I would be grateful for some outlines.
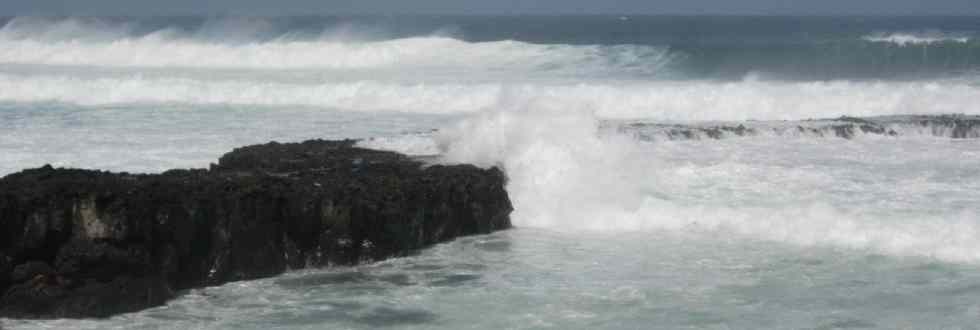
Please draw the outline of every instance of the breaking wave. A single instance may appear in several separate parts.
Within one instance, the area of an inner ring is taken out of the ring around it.
[[[871,116],[911,114],[980,113],[980,86],[956,81],[896,82],[795,82],[761,81],[717,82],[710,81],[602,83],[495,82],[481,83],[403,83],[371,80],[306,83],[261,80],[211,80],[204,78],[145,77],[141,75],[126,75],[119,77],[86,78],[63,75],[22,75],[0,74],[0,102],[51,102],[93,106],[132,104],[153,104],[289,106],[319,107],[355,111],[396,111],[435,114],[471,113],[483,110],[508,107],[516,104],[562,108],[587,106],[602,118],[650,118],[662,121],[739,120],[788,120],[850,116]]]
[[[428,35],[402,38],[376,40],[343,26],[312,35],[278,31],[268,22],[260,20],[232,20],[207,23],[190,33],[173,27],[141,32],[131,24],[73,19],[57,21],[15,18],[0,30],[0,63],[42,65],[165,68],[350,70],[365,69],[431,70],[436,69],[490,71],[534,71],[575,74],[606,74],[653,75],[672,62],[672,56],[666,47],[630,45],[605,46],[589,45],[541,45],[509,40],[476,43],[463,41],[436,31]]]
[[[483,113],[437,135],[439,149],[448,161],[503,166],[509,176],[508,190],[515,205],[513,217],[518,226],[551,228],[557,230],[635,231],[640,230],[701,231],[802,245],[845,247],[901,256],[926,256],[954,262],[980,262],[980,226],[974,221],[978,215],[968,196],[957,202],[922,204],[914,192],[962,194],[963,184],[958,178],[979,160],[968,144],[956,149],[929,147],[935,140],[904,141],[896,143],[868,140],[844,148],[834,143],[813,143],[803,140],[761,139],[739,144],[711,142],[716,145],[641,144],[624,134],[603,134],[599,120],[586,110],[569,113],[566,109],[530,110],[518,109]],[[829,173],[809,157],[821,158],[830,155],[851,165],[846,170]],[[901,177],[886,173],[892,166],[908,174],[924,169],[949,172],[946,178]],[[951,157],[959,157],[963,161],[952,168],[933,168]],[[909,155],[909,151],[922,149],[933,151]],[[966,185],[979,189],[976,183]]]
[[[338,22],[313,28],[292,26],[271,19],[243,18],[214,19],[192,24],[148,24],[144,22],[89,18],[58,19],[20,17],[9,20],[0,30],[0,64],[12,65],[83,66],[118,68],[186,68],[204,70],[220,69],[329,71],[344,70],[395,70],[425,76],[434,71],[450,74],[532,73],[587,78],[600,77],[656,79],[717,79],[736,80],[748,74],[759,73],[786,80],[880,79],[974,75],[980,72],[980,58],[972,32],[897,32],[815,38],[782,37],[749,41],[704,39],[672,39],[668,37],[618,44],[569,44],[505,34],[474,40],[466,39],[466,29],[455,27],[433,28],[429,30],[394,33],[400,27]]]

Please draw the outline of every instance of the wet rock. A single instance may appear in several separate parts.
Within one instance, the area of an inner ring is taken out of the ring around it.
[[[929,128],[933,131],[935,135],[946,135],[951,138],[960,139],[980,138],[980,117],[975,116],[957,115],[944,115],[940,116],[918,116],[913,118],[920,126]]]
[[[14,282],[24,282],[35,278],[39,276],[48,276],[54,273],[54,269],[50,266],[43,262],[35,261],[31,261],[14,268],[8,277]]]
[[[807,136],[809,137],[854,139],[864,136],[880,136],[893,137],[905,135],[920,136],[929,136],[956,139],[980,139],[980,116],[972,115],[897,115],[893,116],[867,117],[863,118],[845,116],[831,119],[811,119],[800,121],[773,121],[718,124],[713,123],[667,124],[639,122],[620,125],[615,122],[605,122],[605,126],[613,125],[618,133],[632,135],[643,141],[676,140],[712,140],[754,136],[791,137]]]
[[[752,136],[757,134],[756,130],[747,127],[742,124],[735,126],[729,126],[725,125],[700,127],[676,125],[667,125],[662,127],[667,128],[665,132],[668,139],[673,140],[690,140],[713,139],[720,139],[733,136],[737,137]]]
[[[6,255],[0,252],[0,288],[4,288],[8,286],[11,280],[12,273],[14,266],[11,259]]]
[[[0,317],[42,318],[61,317],[103,317],[159,305],[183,289],[276,275],[288,269],[357,264],[397,256],[464,235],[480,234],[508,228],[511,205],[504,189],[505,177],[499,169],[482,169],[467,165],[425,166],[401,154],[356,148],[353,141],[310,141],[293,144],[274,143],[240,148],[224,156],[208,170],[172,170],[155,176],[45,167],[23,171],[0,179]]]

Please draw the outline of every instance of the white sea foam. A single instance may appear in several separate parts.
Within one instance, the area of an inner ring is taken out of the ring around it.
[[[925,45],[948,42],[959,43],[966,43],[973,39],[970,36],[959,34],[946,33],[933,31],[931,32],[905,33],[898,32],[892,33],[876,33],[864,36],[862,39],[872,42],[889,43],[901,46],[916,45]]]
[[[513,41],[470,43],[443,37],[421,37],[364,43],[325,41],[278,41],[231,45],[182,40],[168,40],[156,35],[135,39],[125,39],[99,43],[68,41],[50,43],[31,40],[0,41],[0,63],[126,67],[240,68],[257,69],[307,69],[422,68],[479,68],[489,70],[514,70],[571,71],[582,70],[597,71],[617,69],[617,66],[652,73],[661,65],[655,57],[663,57],[666,62],[666,51],[648,47],[628,46],[610,50],[597,46],[553,46],[535,45]],[[634,57],[643,57],[646,62],[616,63]]]
[[[903,256],[926,256],[954,262],[980,262],[980,226],[971,199],[980,197],[970,190],[980,188],[980,183],[964,183],[958,178],[980,164],[980,158],[974,150],[976,142],[953,146],[934,140],[842,142],[767,139],[732,142],[642,144],[619,135],[600,134],[597,119],[588,111],[569,112],[565,109],[536,106],[534,110],[495,111],[481,114],[439,134],[441,147],[449,161],[503,166],[510,180],[507,188],[515,207],[513,218],[518,226],[573,230],[635,231],[640,230],[705,230],[794,244],[845,247]],[[936,204],[928,196],[952,197]]]
[[[866,116],[905,114],[980,113],[980,86],[957,82],[777,82],[755,81],[733,82],[596,82],[592,83],[544,82],[503,82],[469,83],[457,82],[419,83],[363,80],[348,81],[299,82],[263,80],[258,77],[249,80],[155,77],[132,75],[93,78],[65,75],[28,75],[0,74],[0,102],[58,102],[88,106],[135,104],[239,105],[320,107],[356,111],[397,111],[438,114],[471,113],[488,109],[506,108],[514,104],[545,104],[558,108],[572,108],[584,104],[602,118],[648,118],[671,121],[714,120],[789,120],[843,116]]]

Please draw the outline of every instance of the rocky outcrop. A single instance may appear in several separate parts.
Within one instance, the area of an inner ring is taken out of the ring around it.
[[[276,275],[290,269],[358,264],[406,254],[417,249],[465,235],[486,233],[510,227],[511,204],[504,190],[504,175],[499,169],[482,169],[467,165],[425,166],[401,154],[356,148],[353,141],[310,141],[297,144],[269,144],[240,148],[224,156],[208,170],[172,170],[161,174],[144,175],[46,167],[23,171],[0,180],[0,316],[25,318],[78,317],[103,317],[163,304],[180,290]]]
[[[980,138],[980,117],[976,116],[956,115],[944,115],[942,116],[913,116],[912,121],[920,127],[931,130],[934,135],[946,136],[957,139],[971,139]]]
[[[731,138],[760,136],[779,137],[803,137],[852,139],[864,136],[893,137],[906,136],[922,136],[957,139],[973,139],[980,138],[980,116],[968,115],[904,115],[860,118],[847,116],[831,119],[822,119],[798,121],[756,121],[717,123],[696,123],[682,124],[641,122],[624,124],[616,123],[604,123],[605,128],[612,127],[619,133],[632,135],[641,140],[648,141],[701,140],[715,140]]]

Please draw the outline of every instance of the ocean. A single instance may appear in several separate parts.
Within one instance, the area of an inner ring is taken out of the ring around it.
[[[414,255],[351,268],[293,271],[278,277],[191,290],[162,307],[100,320],[0,320],[9,329],[586,329],[975,329],[980,318],[980,61],[980,17],[516,16],[368,16],[360,17],[0,17],[0,176],[43,165],[149,173],[175,168],[203,168],[234,147],[271,141],[354,138],[361,146],[402,152],[437,162],[500,166],[506,173],[516,229],[448,242]]]

